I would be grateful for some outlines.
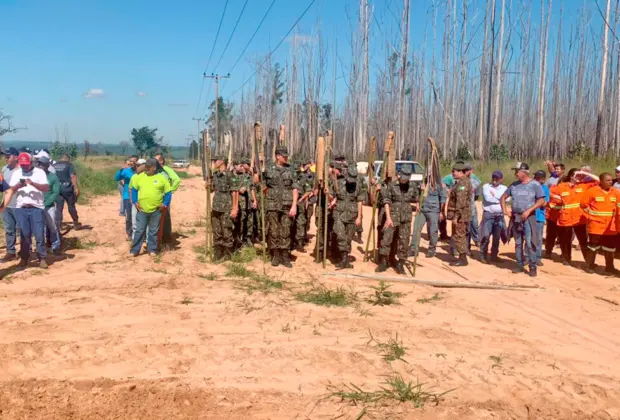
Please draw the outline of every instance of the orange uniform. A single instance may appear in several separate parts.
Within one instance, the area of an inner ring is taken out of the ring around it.
[[[551,193],[549,202],[548,202],[546,207],[545,214],[546,219],[556,224],[560,216],[560,211],[562,208],[562,201],[560,197],[555,198],[553,193]],[[550,190],[550,192],[553,191],[554,186]]]
[[[595,186],[598,185],[598,182],[582,183],[572,185],[568,182],[563,182],[550,188],[550,194],[560,196],[561,206],[562,206],[559,212],[559,216],[556,224],[561,227],[567,227],[585,224],[587,220],[581,206],[581,201],[586,191]]]
[[[581,200],[581,205],[586,219],[587,231],[589,235],[599,235],[608,236],[617,234],[616,217],[618,210],[618,200],[620,193],[616,190],[612,188],[605,192],[599,185],[586,190]]]

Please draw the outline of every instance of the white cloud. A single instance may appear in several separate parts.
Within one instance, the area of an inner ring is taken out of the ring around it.
[[[138,97],[143,97],[147,96],[147,93],[143,91],[137,91],[136,94]]]
[[[100,98],[104,97],[105,93],[103,89],[97,88],[91,88],[82,96],[85,98]]]

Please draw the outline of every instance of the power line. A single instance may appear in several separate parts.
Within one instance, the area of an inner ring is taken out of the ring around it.
[[[234,35],[245,10],[249,0],[246,0],[241,11],[233,29],[231,34],[219,59],[215,67],[214,71],[217,71],[217,69]]]
[[[213,55],[214,50],[218,40],[222,25],[225,15],[229,1],[230,0],[226,0],[223,12],[221,17],[213,44],[203,75],[207,72],[209,65]],[[200,92],[196,108],[194,115],[198,112],[199,107],[202,100],[202,95],[204,87],[205,78],[203,76],[202,80]]]
[[[305,10],[299,17],[280,41],[276,46],[268,55],[264,61],[260,64],[249,78],[245,80],[245,82],[231,95],[229,97],[233,96],[237,93],[255,76],[258,71],[258,69],[264,65],[287,38],[297,25],[310,9],[317,0],[312,0]]]

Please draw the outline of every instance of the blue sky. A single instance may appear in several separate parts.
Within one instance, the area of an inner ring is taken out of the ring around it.
[[[196,122],[191,120],[195,112],[201,81],[225,1],[93,0],[0,0],[2,55],[0,66],[0,108],[14,116],[15,126],[27,126],[28,130],[4,137],[8,139],[45,141],[54,139],[57,124],[62,138],[66,123],[72,141],[89,141],[115,144],[128,139],[131,128],[146,125],[157,128],[170,144],[183,145],[188,134],[196,132]],[[230,95],[253,71],[247,59],[267,52],[276,45],[311,0],[276,0],[276,4],[226,86],[223,95]],[[232,41],[218,68],[214,69],[245,0],[230,0],[209,72],[226,73],[243,49],[272,0],[250,0]],[[349,56],[348,43],[349,31],[345,8],[355,19],[357,0],[318,0],[297,28],[300,35],[310,34],[320,24],[331,47],[337,38],[344,58]],[[394,40],[398,29],[393,14],[399,16],[401,0],[381,0],[374,2],[377,16],[385,17],[382,32]],[[428,0],[412,0],[412,44],[421,43]],[[377,40],[373,49],[377,64],[383,62],[382,41]],[[273,57],[282,63],[286,60],[288,45],[286,41]],[[565,13],[574,13],[582,1],[566,0]],[[381,36],[373,25],[373,37]],[[331,62],[328,73],[331,77]]]

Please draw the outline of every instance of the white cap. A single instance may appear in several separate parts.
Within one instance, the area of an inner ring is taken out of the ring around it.
[[[43,150],[42,150],[37,153],[37,154],[33,156],[36,160],[37,159],[44,157],[50,159],[51,159],[49,154]]]
[[[137,162],[138,165],[141,165],[146,163],[146,160],[144,159],[139,159]]]
[[[616,171],[620,172],[620,166],[618,166],[615,168],[615,172]]]

